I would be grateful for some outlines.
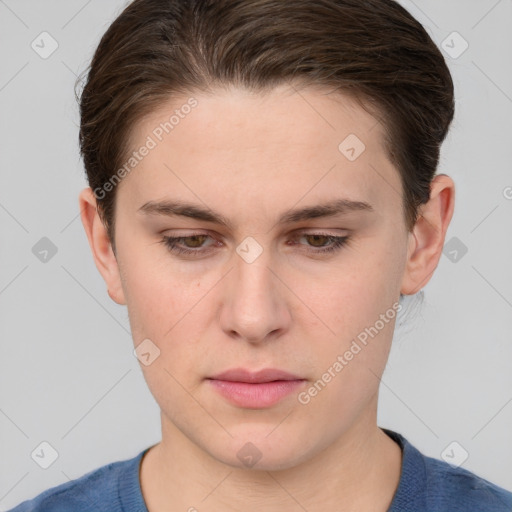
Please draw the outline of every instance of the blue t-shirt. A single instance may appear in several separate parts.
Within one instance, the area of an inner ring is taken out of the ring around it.
[[[383,428],[382,430],[400,445],[403,454],[400,481],[388,512],[512,512],[512,493],[462,468],[456,468],[443,461],[423,455],[400,434]],[[25,501],[9,512],[148,512],[141,491],[139,476],[140,462],[148,447],[133,458],[108,464],[90,472],[79,478],[47,490],[31,500]]]

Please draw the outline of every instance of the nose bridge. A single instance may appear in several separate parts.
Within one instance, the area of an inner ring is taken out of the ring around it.
[[[274,275],[271,251],[264,248],[253,239],[245,239],[237,248],[237,253],[234,260],[234,268],[230,275],[229,297],[225,297],[224,306],[222,317],[223,328],[242,337],[252,341],[261,341],[271,332],[283,326],[286,319],[284,304],[278,287],[280,282]]]
[[[268,257],[260,256],[254,262],[248,262],[239,256],[234,271],[235,286],[240,293],[238,299],[246,299],[252,302],[256,299],[267,301],[271,298],[273,285],[271,277],[273,275],[270,269],[271,262]]]

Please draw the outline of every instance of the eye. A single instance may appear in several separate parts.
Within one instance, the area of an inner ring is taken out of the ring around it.
[[[309,240],[314,243],[310,246],[318,249],[309,252],[318,253],[324,253],[333,252],[340,249],[348,242],[349,236],[337,236],[325,233],[303,233],[301,237]]]
[[[216,241],[205,248],[204,243],[207,239],[213,239],[208,234],[201,233],[180,237],[164,236],[160,242],[164,244],[170,252],[179,255],[185,255],[195,257],[207,254],[214,250],[212,247],[217,245]],[[305,251],[314,254],[319,254],[330,253],[341,249],[349,241],[349,236],[337,236],[326,233],[302,233],[294,239],[304,239],[308,240],[309,247]],[[304,245],[302,244],[293,244],[296,245]]]
[[[206,252],[210,252],[210,249],[204,251],[202,245],[205,239],[212,238],[206,234],[194,234],[189,236],[179,237],[163,236],[161,241],[171,252],[182,255],[196,255],[205,254]],[[178,245],[181,242],[186,242],[185,247]]]

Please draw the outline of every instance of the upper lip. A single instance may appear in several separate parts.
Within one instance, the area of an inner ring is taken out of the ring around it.
[[[236,382],[255,383],[262,383],[281,380],[303,380],[302,378],[282,370],[270,368],[263,369],[255,372],[242,368],[233,368],[208,378],[210,379]]]

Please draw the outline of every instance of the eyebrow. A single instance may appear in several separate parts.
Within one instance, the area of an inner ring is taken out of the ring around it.
[[[149,215],[180,216],[213,223],[232,229],[233,225],[231,221],[221,214],[210,209],[191,203],[180,201],[165,200],[157,202],[151,201],[147,202],[138,209],[141,213]],[[371,212],[375,211],[372,205],[363,201],[357,201],[346,199],[338,199],[328,202],[298,209],[291,209],[282,213],[278,220],[278,224],[294,223],[307,220],[319,218],[331,217],[356,211]]]

